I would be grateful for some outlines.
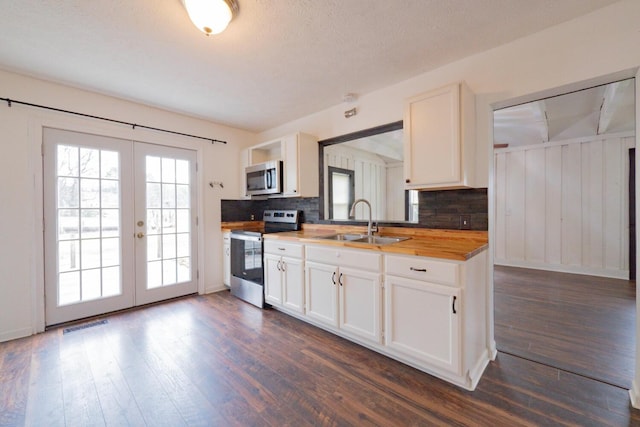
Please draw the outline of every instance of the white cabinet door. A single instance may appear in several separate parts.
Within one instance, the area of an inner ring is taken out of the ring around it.
[[[250,151],[247,149],[245,149],[240,152],[240,186],[241,184],[240,193],[240,199],[249,199],[252,197],[247,194],[247,186],[245,168],[250,165]]]
[[[408,183],[412,185],[431,184],[442,184],[460,181],[460,153],[459,92],[458,85],[452,85],[426,94],[420,95],[409,100],[405,111],[405,134],[409,142],[408,146],[409,150],[405,159]]]
[[[337,267],[332,265],[323,264],[314,262],[306,262],[306,278],[305,282],[306,290],[306,314],[311,318],[335,327],[338,327],[337,298]]]
[[[283,272],[283,305],[287,308],[304,314],[304,273],[303,262],[301,259],[282,257],[281,269]]]
[[[461,374],[463,360],[460,356],[461,342],[461,320],[462,312],[461,289],[387,275],[385,286],[385,344],[392,349],[418,360],[449,371],[457,375]]]
[[[339,295],[340,328],[348,332],[376,343],[381,343],[381,275],[377,273],[367,272],[351,268],[340,267],[338,274]]]
[[[264,254],[264,268],[265,290],[264,288],[265,296],[265,301],[271,304],[281,305],[283,300],[282,297],[282,280],[281,263],[282,261],[280,256],[269,254]]]
[[[299,168],[305,167],[305,165],[299,165],[298,150],[298,138],[296,134],[282,139],[283,163],[283,196],[299,196]]]
[[[230,253],[230,233],[224,233],[223,236],[223,284],[228,287],[230,287],[230,276],[231,278],[230,265],[231,260]]]
[[[464,83],[460,82],[410,98],[406,101],[404,117],[404,147],[405,185],[406,189],[457,188],[472,187],[475,182],[475,102],[473,94]]]

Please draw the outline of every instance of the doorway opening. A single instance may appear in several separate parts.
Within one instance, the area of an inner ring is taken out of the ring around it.
[[[630,252],[632,220],[629,178],[633,171],[629,164],[629,150],[635,147],[635,80],[629,79],[494,111],[495,242],[494,249],[494,310],[495,339],[498,350],[627,389],[631,388],[635,366],[635,282],[630,279],[630,273],[635,270],[635,255]]]

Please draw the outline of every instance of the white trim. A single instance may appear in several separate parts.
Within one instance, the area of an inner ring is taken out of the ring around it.
[[[638,386],[640,382],[640,340],[638,336],[640,332],[640,295],[636,290],[636,341],[635,364],[635,373],[633,382],[633,386],[630,392],[631,403],[634,408],[640,409],[640,394]],[[640,153],[636,152],[635,159],[636,174],[635,175],[635,191],[636,213],[636,223],[640,212],[640,157]],[[640,70],[636,69],[635,78],[635,108],[636,118],[635,125],[637,131],[640,126]],[[636,247],[640,241],[640,229],[636,224]],[[636,267],[640,265],[640,251],[636,250]],[[640,137],[637,132],[635,140],[635,146],[640,148]]]
[[[31,143],[31,156],[32,162],[34,192],[33,229],[33,234],[31,239],[33,251],[32,286],[31,298],[32,302],[32,330],[29,334],[44,332],[45,326],[44,255],[44,205],[43,201],[44,197],[43,174],[43,126],[41,120],[37,120],[29,116],[28,123],[28,139]]]
[[[196,150],[196,182],[197,204],[196,208],[197,212],[197,230],[196,234],[197,242],[196,241],[197,249],[196,259],[197,271],[197,292],[199,295],[206,294],[204,277],[205,275],[205,266],[204,262],[205,244],[204,231],[205,227],[204,214],[204,197],[205,179],[203,171],[204,157],[203,148],[199,146]]]
[[[487,294],[486,298],[487,346],[490,352],[491,360],[495,360],[497,354],[497,350],[495,338],[494,291],[494,267],[496,232],[496,218],[495,175],[495,150],[492,148],[488,150],[488,168],[489,172],[487,192],[488,194],[488,238],[487,261]],[[488,110],[487,114],[489,141],[493,141],[494,115],[493,110]],[[492,142],[491,147],[494,147]]]
[[[498,148],[494,149],[494,154],[512,152],[524,151],[532,149],[536,149],[549,148],[557,146],[562,146],[579,143],[584,143],[596,141],[601,141],[611,139],[634,137],[635,135],[635,131],[628,131],[626,132],[622,132],[588,136],[556,141],[551,141],[543,143],[525,145],[521,146],[502,148]]]
[[[480,357],[477,361],[476,365],[469,370],[467,374],[471,389],[473,390],[475,389],[483,374],[490,361],[495,359],[490,359],[490,351],[487,349],[485,349]]]
[[[0,334],[0,343],[3,342],[21,338],[27,337],[34,334],[34,330],[28,327],[27,328],[23,328],[10,331]]]
[[[508,99],[495,102],[490,105],[494,111],[497,110],[536,101],[546,98],[557,96],[586,89],[636,77],[638,77],[638,67],[634,67],[609,74],[600,76],[577,82],[532,93]]]
[[[629,393],[631,404],[633,408],[640,409],[640,390],[636,381],[635,379],[632,383],[632,387],[629,391]]]
[[[617,279],[628,280],[629,276],[629,270],[612,270],[602,269],[584,266],[560,265],[540,263],[527,261],[509,260],[505,260],[495,259],[494,265],[499,266],[516,267],[564,273],[587,275]]]

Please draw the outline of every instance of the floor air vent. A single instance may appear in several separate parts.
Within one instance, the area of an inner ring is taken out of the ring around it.
[[[101,325],[108,323],[108,320],[98,320],[100,321],[96,321],[83,324],[70,327],[63,330],[63,334],[67,334],[68,333],[93,327]]]

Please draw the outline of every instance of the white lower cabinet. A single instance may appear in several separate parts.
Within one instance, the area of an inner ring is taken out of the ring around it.
[[[307,246],[306,269],[307,317],[338,329],[350,335],[376,343],[381,343],[382,334],[381,297],[382,290],[381,273],[381,255],[371,251],[361,251],[346,249],[337,249],[329,247]]]
[[[487,302],[487,260],[485,250],[466,261],[451,261],[415,256],[385,255],[385,347],[391,356],[470,390],[474,390],[490,358],[491,345],[488,339]]]
[[[334,327],[338,327],[338,320],[337,301],[338,295],[336,277],[336,267],[332,265],[318,263],[309,261],[307,257],[305,282],[306,292],[306,315],[310,318]]]
[[[453,261],[407,255],[385,254],[375,250],[345,248],[319,244],[295,245],[265,240],[265,288],[266,300],[277,308],[285,308],[290,314],[400,361],[469,390],[474,390],[491,356],[491,344],[488,339],[487,280],[487,253],[483,251],[466,261]]]
[[[303,259],[304,245],[295,243],[269,242],[265,241],[264,246],[265,301],[270,304],[283,307],[300,313],[304,313],[304,263]]]
[[[461,372],[461,363],[460,350],[462,301],[461,296],[462,291],[458,288],[387,275],[385,286],[385,344],[390,348],[422,362],[450,371],[458,376]]]

